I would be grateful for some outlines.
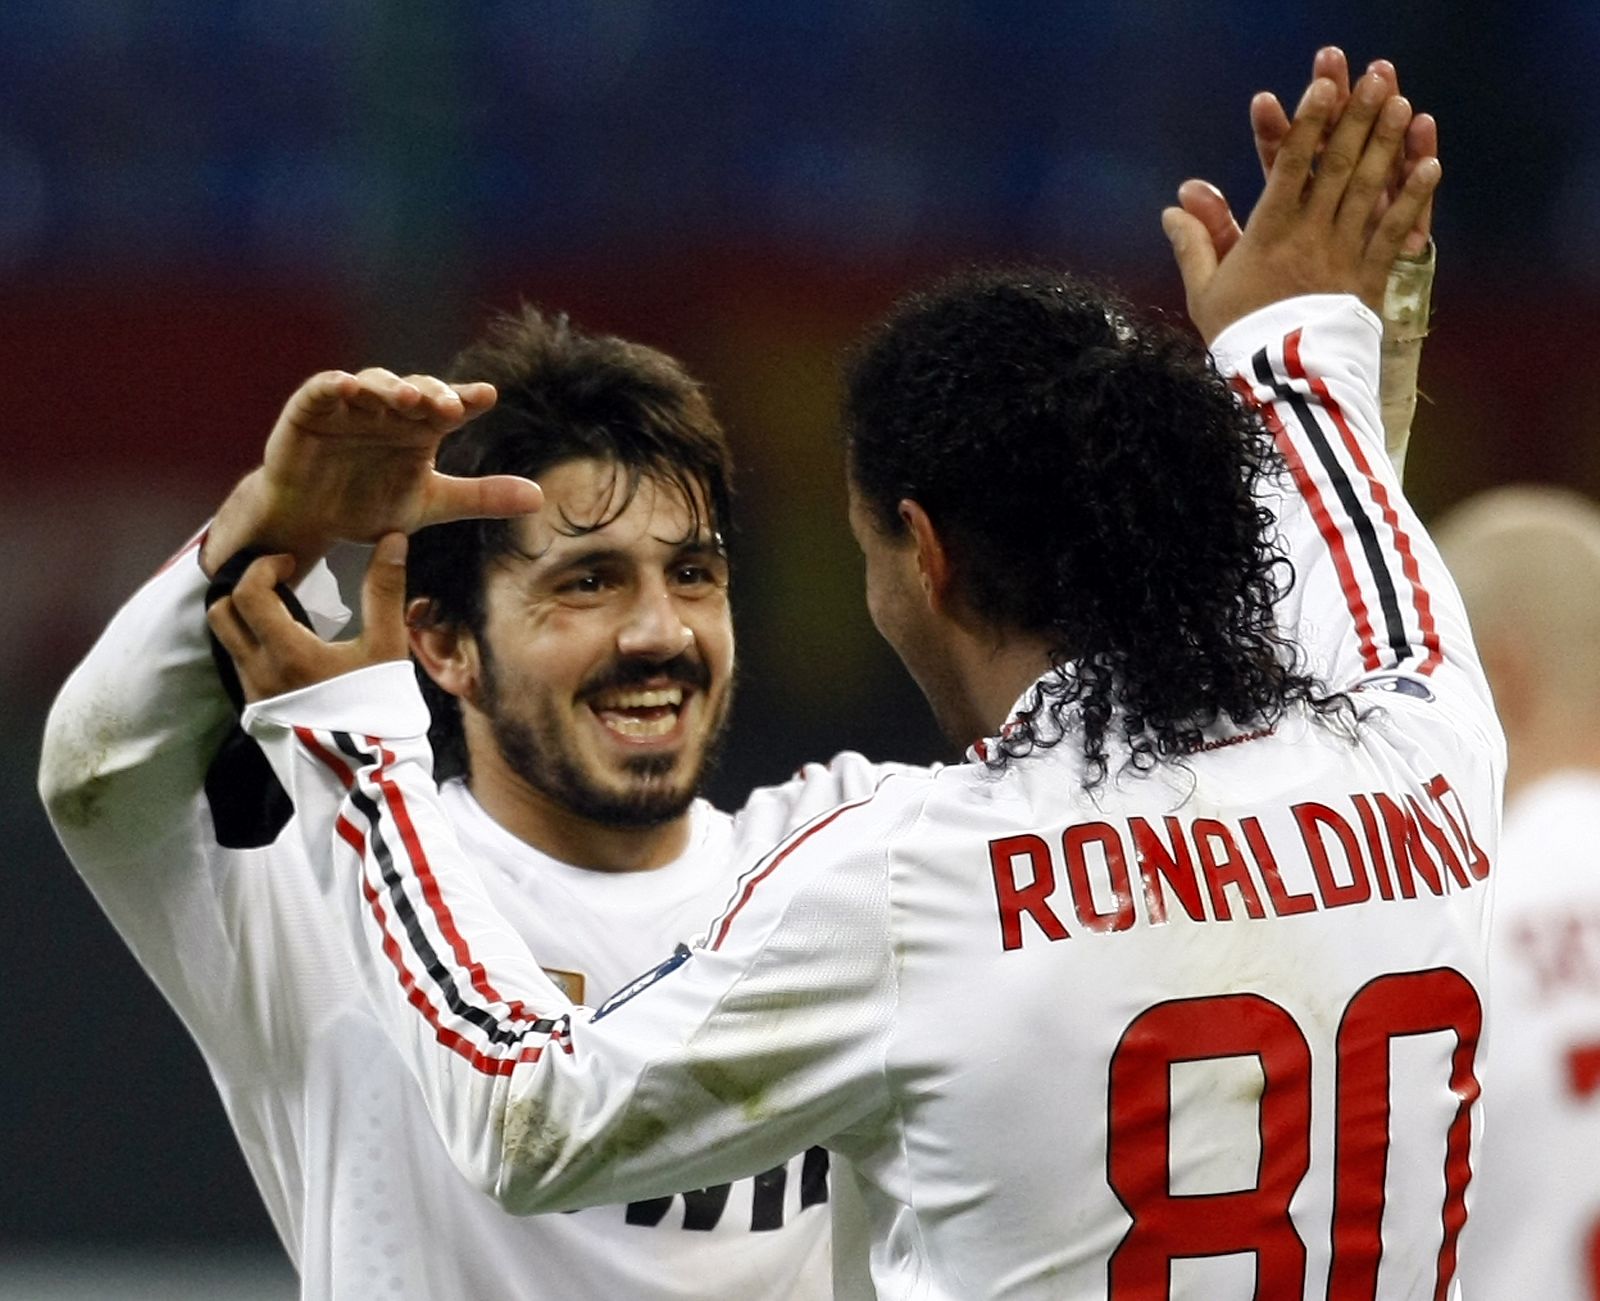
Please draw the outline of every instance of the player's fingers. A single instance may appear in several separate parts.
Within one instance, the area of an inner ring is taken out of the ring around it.
[[[252,633],[239,616],[230,596],[224,596],[211,604],[206,611],[206,621],[213,634],[235,662],[236,666],[259,649],[259,644]]]
[[[423,394],[409,381],[384,368],[372,367],[357,372],[356,377],[360,388],[348,399],[351,406],[367,412],[393,412],[406,418],[415,419],[426,419],[426,410],[419,410],[423,405]]]
[[[299,413],[318,414],[330,411],[346,401],[360,386],[355,377],[346,371],[334,369],[321,372],[307,379],[290,398],[289,406]]]
[[[405,380],[421,393],[421,401],[416,409],[418,415],[436,428],[444,432],[458,427],[466,420],[466,408],[456,389],[441,379],[424,373],[405,376]]]
[[[1377,76],[1382,79],[1390,95],[1400,94],[1397,71],[1391,61],[1382,58],[1371,61],[1367,66],[1366,73]]]
[[[385,534],[375,545],[364,579],[362,590],[362,642],[371,661],[402,659],[408,654],[408,638],[405,617],[405,602],[407,539],[403,533]]]
[[[418,527],[470,518],[507,518],[529,514],[540,509],[543,503],[542,489],[532,480],[512,475],[498,475],[464,478],[434,474],[429,485],[428,497]]]
[[[1290,126],[1289,119],[1277,97],[1270,92],[1262,91],[1251,100],[1250,117],[1253,140],[1264,178],[1269,175],[1278,152]]]
[[[1331,219],[1336,211],[1364,153],[1368,138],[1389,95],[1381,77],[1366,73],[1357,83],[1352,92],[1349,103],[1333,132],[1319,161],[1307,201],[1307,210],[1314,215]]]
[[[1335,85],[1326,78],[1316,78],[1307,88],[1297,108],[1289,129],[1280,146],[1260,201],[1251,216],[1251,222],[1284,220],[1298,212],[1302,194],[1311,171],[1324,130],[1329,122],[1336,93]]]
[[[474,382],[455,383],[453,386],[466,412],[466,419],[470,420],[492,408],[497,400],[497,392],[493,384],[478,381]]]
[[[1414,116],[1407,130],[1400,177],[1395,186],[1395,193],[1418,164],[1425,158],[1437,158],[1439,146],[1437,122],[1431,114],[1419,113]],[[1416,224],[1406,237],[1403,246],[1404,254],[1418,256],[1426,249],[1431,233],[1433,204],[1431,198],[1424,206]]]
[[[1416,225],[1423,211],[1431,202],[1443,174],[1438,158],[1421,160],[1408,176],[1402,190],[1382,217],[1368,242],[1363,263],[1363,277],[1367,287],[1362,296],[1370,303],[1379,302],[1390,267]]]
[[[1197,218],[1205,227],[1219,260],[1225,256],[1237,242],[1242,232],[1225,197],[1219,189],[1204,180],[1192,179],[1181,184],[1178,191],[1179,204],[1184,211]]]
[[[256,642],[266,644],[284,635],[285,626],[301,631],[274,589],[294,574],[295,560],[291,555],[270,555],[257,558],[245,571],[231,593],[231,604],[239,619]]]
[[[1332,82],[1335,88],[1335,96],[1330,121],[1338,121],[1348,103],[1351,91],[1348,60],[1343,50],[1339,46],[1323,46],[1316,52],[1313,62],[1313,78],[1323,78]]]
[[[1343,196],[1338,211],[1335,228],[1339,238],[1348,242],[1348,247],[1359,247],[1367,230],[1381,215],[1386,203],[1390,174],[1401,153],[1405,132],[1411,117],[1411,107],[1403,97],[1393,96],[1384,104]]]
[[[1217,271],[1218,257],[1208,230],[1201,220],[1180,207],[1169,207],[1162,212],[1163,229],[1171,244],[1186,293],[1192,303]]]

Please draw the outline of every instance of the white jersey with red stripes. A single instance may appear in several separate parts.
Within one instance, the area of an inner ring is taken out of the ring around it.
[[[191,551],[163,570],[125,607],[65,687],[51,714],[42,777],[62,841],[116,927],[181,1017],[204,1055],[256,1183],[300,1277],[306,1301],[578,1301],[821,1298],[831,1295],[827,1155],[797,1148],[738,1181],[681,1179],[649,1196],[571,1214],[515,1219],[461,1181],[432,1127],[420,1093],[369,1004],[296,829],[259,848],[228,848],[202,787],[211,759],[234,720],[211,658],[203,612],[206,581]],[[692,847],[680,860],[648,873],[609,874],[567,865],[535,851],[494,823],[460,785],[449,785],[437,797],[474,866],[477,888],[576,1001],[601,999],[697,932],[724,901],[747,845],[764,847],[879,775],[856,756],[842,756],[827,768],[811,765],[791,784],[757,792],[735,819],[701,802],[694,807]]]
[[[1482,1195],[1474,1210],[1474,1235],[1469,1262],[1474,1285],[1484,1298],[1527,1296],[1546,1301],[1600,1301],[1600,851],[1594,831],[1600,824],[1600,771],[1574,769],[1549,775],[1509,801],[1499,861],[1495,922],[1490,945],[1491,998],[1496,1044],[1490,1084],[1495,1104],[1481,1154]]]
[[[753,861],[707,934],[598,1009],[573,1008],[495,912],[427,779],[426,714],[401,665],[382,665],[251,707],[245,717],[321,838],[313,843],[373,999],[463,1173],[517,1213],[635,1198],[760,1170],[780,1154],[821,1142],[851,1158],[868,1208],[873,1282],[882,1298],[1443,1299],[1456,1277],[1482,1115],[1484,970],[1504,749],[1455,590],[1387,465],[1376,413],[1379,322],[1352,298],[1314,295],[1253,314],[1218,339],[1218,360],[1276,433],[1288,470],[1270,490],[1297,579],[1282,618],[1353,709],[1320,716],[1296,706],[1273,726],[1217,726],[1201,751],[1143,773],[1120,767],[1090,790],[1075,735],[995,769],[977,757],[932,774],[896,773]]]

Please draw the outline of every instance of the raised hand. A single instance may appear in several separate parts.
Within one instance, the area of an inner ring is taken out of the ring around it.
[[[1327,77],[1313,79],[1279,148],[1262,195],[1237,243],[1220,257],[1205,222],[1179,205],[1163,212],[1163,225],[1174,246],[1193,321],[1208,341],[1234,320],[1259,307],[1302,292],[1351,292],[1379,311],[1389,267],[1429,204],[1441,174],[1437,158],[1420,159],[1392,199],[1388,191],[1392,171],[1402,152],[1413,116],[1409,103],[1393,93],[1383,74],[1370,71],[1357,82],[1337,123],[1323,142],[1340,102],[1340,87]]]
[[[393,532],[380,538],[372,554],[362,587],[362,629],[358,638],[327,643],[294,620],[274,589],[292,575],[296,562],[291,555],[260,556],[246,570],[231,594],[213,603],[207,611],[207,623],[233,661],[247,700],[252,702],[282,694],[367,666],[408,657],[408,638],[404,619],[406,536]]]
[[[1209,232],[1219,257],[1225,256],[1242,233],[1225,197],[1217,188],[1201,180],[1189,180],[1179,188],[1179,206],[1199,219]],[[1399,195],[1408,176],[1423,159],[1438,157],[1438,126],[1431,114],[1416,114],[1407,128],[1403,152],[1391,170],[1384,200],[1378,207],[1377,215]],[[1268,176],[1291,125],[1278,97],[1263,90],[1252,99],[1250,113],[1253,140],[1264,177]],[[1335,99],[1329,127],[1337,123],[1350,99],[1349,66],[1344,51],[1328,45],[1315,53],[1312,77],[1328,79],[1335,86]],[[1429,203],[1402,245],[1402,255],[1418,257],[1426,250],[1431,231],[1432,207]],[[1383,79],[1391,94],[1399,94],[1398,76],[1391,61],[1373,60],[1366,71]]]
[[[208,573],[246,545],[292,555],[295,573],[303,572],[337,540],[369,542],[390,531],[411,532],[427,525],[463,518],[513,516],[537,509],[542,499],[537,484],[512,476],[457,479],[434,471],[434,454],[443,436],[491,408],[497,396],[491,384],[449,384],[427,375],[402,377],[376,367],[356,374],[328,370],[307,380],[287,402],[268,440],[261,466],[241,481],[219,511],[200,557]]]

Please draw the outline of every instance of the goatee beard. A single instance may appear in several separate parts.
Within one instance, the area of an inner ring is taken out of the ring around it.
[[[671,782],[672,773],[687,761],[679,754],[638,756],[624,760],[623,768],[634,780],[620,791],[603,788],[570,758],[555,720],[546,713],[530,720],[514,716],[503,707],[501,686],[493,659],[486,652],[482,662],[482,704],[495,743],[507,766],[532,788],[580,818],[607,827],[635,830],[653,829],[678,819],[689,809],[713,765],[725,727],[728,701],[712,722],[698,768],[681,783]],[[648,674],[621,668],[605,675],[608,681],[643,680]]]

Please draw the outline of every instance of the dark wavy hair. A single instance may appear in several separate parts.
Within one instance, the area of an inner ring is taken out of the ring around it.
[[[505,473],[536,478],[559,462],[592,458],[614,465],[626,484],[609,514],[599,520],[554,520],[556,529],[573,535],[598,530],[626,509],[644,478],[669,486],[681,494],[691,513],[691,530],[725,535],[730,518],[732,461],[726,438],[701,386],[673,358],[641,344],[578,330],[565,316],[526,306],[491,320],[481,338],[456,356],[446,375],[457,381],[488,380],[499,390],[496,406],[442,441],[435,465],[443,473],[466,477]],[[485,627],[484,583],[492,565],[521,551],[516,520],[468,520],[421,529],[410,541],[407,596],[428,598],[430,623],[463,627],[481,638]],[[416,668],[430,712],[436,776],[441,780],[470,771],[458,701]]]
[[[1241,727],[1270,726],[1297,700],[1324,714],[1348,703],[1299,670],[1295,648],[1276,631],[1273,607],[1293,578],[1287,558],[1274,546],[1275,518],[1253,495],[1259,479],[1280,466],[1269,436],[1219,376],[1197,339],[1159,322],[1140,319],[1112,293],[1058,271],[1008,268],[965,272],[906,299],[864,340],[846,366],[845,433],[851,482],[879,533],[894,539],[905,530],[897,504],[908,497],[921,504],[949,549],[958,598],[993,626],[1046,638],[1055,670],[1043,677],[1022,717],[987,754],[993,766],[1070,736],[1075,710],[1090,787],[1108,775],[1108,737],[1125,742],[1136,770],[1198,750],[1206,728],[1224,716]]]

